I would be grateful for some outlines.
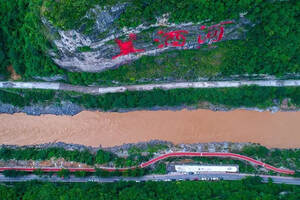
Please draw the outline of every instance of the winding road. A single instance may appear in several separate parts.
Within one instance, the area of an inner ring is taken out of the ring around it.
[[[14,82],[8,81],[4,82],[0,82],[0,88],[8,88],[31,89],[41,89],[54,90],[71,91],[83,93],[94,94],[118,93],[122,93],[128,91],[148,91],[156,89],[161,89],[166,90],[184,88],[220,88],[237,87],[255,85],[265,87],[277,87],[300,86],[300,80],[258,80],[248,81],[242,80],[244,81],[212,81],[190,82],[176,82],[170,83],[152,84],[136,85],[132,85],[113,87],[107,87],[85,86],[78,86],[67,84],[55,82]]]
[[[172,152],[174,153],[169,153],[159,156],[148,161],[140,164],[138,167],[140,168],[144,168],[149,166],[161,160],[172,157],[222,157],[233,158],[250,162],[252,164],[261,166],[267,169],[278,173],[288,174],[292,175],[296,172],[292,170],[278,168],[254,159],[243,155],[231,153],[218,152],[214,153],[206,152]],[[38,168],[11,167],[0,167],[0,171],[10,170],[14,170],[32,172]],[[72,172],[79,171],[93,172],[97,171],[93,168],[66,168],[70,171]],[[100,169],[108,171],[114,171],[118,170],[121,171],[125,171],[131,169],[135,169],[136,167],[122,168],[111,168],[103,167]],[[40,168],[42,171],[47,172],[57,172],[61,170],[61,168]]]

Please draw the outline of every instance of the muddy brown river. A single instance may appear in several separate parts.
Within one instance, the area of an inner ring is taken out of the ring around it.
[[[255,142],[270,147],[280,147],[284,148],[295,147],[300,147],[300,112],[278,112],[276,113],[238,110],[227,112],[217,112],[199,109],[190,111],[186,110],[178,111],[138,111],[123,113],[110,113],[86,111],[80,113],[74,116],[57,116],[53,115],[31,116],[24,114],[0,114],[0,144],[5,144],[28,145],[62,141],[60,142],[73,143],[94,146],[102,145],[104,147],[119,145],[126,143],[132,143],[156,139],[170,141],[176,144],[181,143],[214,142],[221,142],[225,141],[238,142]]]

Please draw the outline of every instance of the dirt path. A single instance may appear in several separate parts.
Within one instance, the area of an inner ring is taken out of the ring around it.
[[[124,113],[106,113],[85,111],[75,116],[56,116],[52,115],[34,116],[30,116],[23,114],[13,114],[15,115],[3,114],[0,115],[0,144],[11,144],[24,145],[35,144],[59,141],[70,143],[75,143],[94,146],[101,145],[105,147],[135,142],[146,141],[153,139],[167,140],[176,143],[219,142],[225,141],[240,142],[255,142],[270,147],[300,147],[300,112],[278,112],[274,114],[267,112],[262,112],[239,110],[227,112],[216,112],[201,109],[190,111],[139,111]]]

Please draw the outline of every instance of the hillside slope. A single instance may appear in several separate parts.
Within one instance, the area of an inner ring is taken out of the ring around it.
[[[298,54],[300,46],[299,16],[300,4],[298,0],[282,1],[262,1],[258,0],[240,1],[233,0],[223,1],[180,1],[168,0],[164,1],[154,0],[149,1],[141,0],[115,0],[111,1],[103,0],[63,0],[57,1],[41,0],[0,1],[1,28],[0,35],[0,57],[1,63],[0,70],[1,74],[7,75],[6,67],[12,64],[15,70],[26,79],[42,77],[50,77],[57,80],[63,80],[76,84],[87,84],[103,82],[113,83],[114,81],[127,83],[138,82],[144,80],[152,81],[161,80],[198,80],[202,78],[247,74],[270,74],[278,76],[300,73],[300,62]],[[86,72],[99,72],[107,69],[113,69],[99,73],[83,73]]]

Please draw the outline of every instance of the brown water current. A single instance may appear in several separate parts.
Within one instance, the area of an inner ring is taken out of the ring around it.
[[[240,110],[226,112],[205,110],[200,109],[190,111],[186,110],[176,111],[138,111],[123,113],[110,113],[86,111],[80,113],[74,116],[57,116],[53,115],[31,116],[24,114],[0,114],[0,144],[6,144],[27,145],[61,141],[62,142],[105,147],[152,140],[156,139],[169,141],[175,143],[220,142],[226,141],[235,142],[252,142],[259,143],[268,147],[289,148],[300,147],[300,112],[279,112],[275,113]]]

